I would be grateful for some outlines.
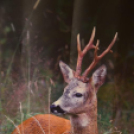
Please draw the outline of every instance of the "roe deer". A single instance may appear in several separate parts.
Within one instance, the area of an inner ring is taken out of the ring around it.
[[[59,65],[64,78],[65,82],[69,83],[68,84],[65,88],[62,96],[55,102],[50,106],[51,112],[58,115],[68,114],[70,117],[70,121],[50,114],[40,115],[36,115],[28,119],[20,124],[12,133],[13,134],[98,134],[97,125],[97,97],[96,95],[99,88],[104,82],[106,74],[106,67],[107,66],[103,65],[95,71],[90,79],[87,77],[89,73],[95,66],[100,60],[100,59],[108,53],[114,44],[116,40],[117,36],[117,32],[114,38],[106,50],[99,56],[97,56],[97,53],[99,42],[98,40],[96,46],[93,43],[95,35],[95,27],[92,32],[91,37],[88,44],[86,46],[83,51],[81,50],[80,37],[78,33],[77,40],[78,57],[76,71],[72,70],[69,66],[64,63],[60,61]],[[94,55],[94,59],[90,66],[86,69],[82,75],[83,76],[80,76],[81,72],[81,67],[83,58],[89,49],[95,49]]]

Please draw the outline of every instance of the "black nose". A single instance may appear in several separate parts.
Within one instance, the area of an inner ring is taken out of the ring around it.
[[[66,112],[59,106],[55,106],[57,105],[52,104],[50,107],[51,112],[55,114],[60,114],[58,113],[64,114]]]
[[[54,110],[56,110],[56,106],[52,104],[50,107],[51,112],[54,113]]]

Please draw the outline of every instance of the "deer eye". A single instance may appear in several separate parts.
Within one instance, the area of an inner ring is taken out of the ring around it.
[[[77,97],[81,97],[84,96],[80,93],[76,93],[75,96]]]

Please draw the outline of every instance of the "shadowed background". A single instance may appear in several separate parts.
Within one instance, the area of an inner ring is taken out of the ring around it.
[[[95,44],[98,38],[100,41],[100,47],[99,54],[105,50],[113,38],[116,32],[118,32],[118,38],[113,48],[113,54],[109,54],[103,58],[101,62],[97,66],[105,63],[108,69],[108,73],[106,81],[98,93],[98,115],[99,133],[101,134],[110,132],[113,133],[119,133],[120,131],[124,134],[132,134],[134,131],[134,106],[132,102],[134,101],[134,37],[134,21],[133,16],[134,14],[133,1],[121,0],[115,0],[117,1],[109,0],[110,1],[104,0],[99,1],[97,0],[54,0],[56,1],[48,0],[18,0],[4,0],[0,2],[0,133],[4,134],[11,133],[14,127],[12,121],[18,124],[23,120],[37,113],[49,113],[49,105],[59,97],[63,93],[64,83],[58,65],[59,59],[70,65],[75,70],[77,55],[76,38],[78,33],[80,33],[83,48],[88,43],[93,27],[96,26],[96,34],[94,42]],[[83,71],[90,64],[93,58],[93,50],[87,54],[83,62]]]

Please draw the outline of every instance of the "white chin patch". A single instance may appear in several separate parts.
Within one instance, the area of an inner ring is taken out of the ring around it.
[[[82,120],[81,125],[83,127],[89,126],[87,125],[89,124],[88,120]]]
[[[82,127],[85,127],[89,125],[89,120],[87,116],[88,115],[83,114],[80,122]]]

